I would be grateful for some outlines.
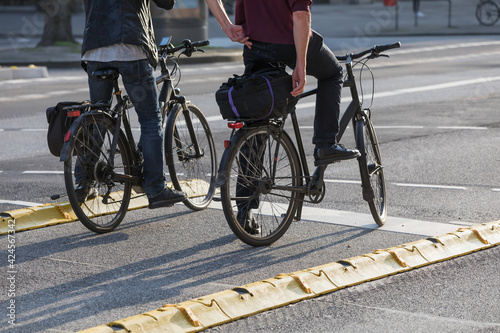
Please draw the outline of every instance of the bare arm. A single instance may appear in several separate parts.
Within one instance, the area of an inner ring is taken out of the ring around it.
[[[207,5],[214,16],[217,20],[221,28],[225,33],[231,40],[231,41],[241,43],[246,45],[250,48],[252,44],[245,35],[243,28],[239,25],[234,25],[231,21],[226,12],[221,0],[206,0]]]
[[[306,70],[307,62],[306,64],[307,51],[311,27],[311,17],[310,12],[304,11],[297,11],[293,13],[293,29],[294,41],[297,55],[296,66],[293,71],[292,75],[293,81],[293,91],[291,92],[292,96],[297,96],[303,92],[306,82]]]

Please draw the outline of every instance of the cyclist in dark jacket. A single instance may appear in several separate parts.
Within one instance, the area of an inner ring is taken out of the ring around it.
[[[99,69],[110,68],[115,68],[119,70],[125,87],[136,110],[141,127],[141,135],[139,145],[144,158],[143,171],[144,175],[143,188],[149,200],[149,209],[169,206],[186,198],[184,193],[171,190],[165,187],[165,177],[163,171],[163,137],[157,91],[153,70],[157,63],[158,59],[150,9],[150,0],[84,0],[86,19],[82,48],[82,60],[88,73],[91,102],[110,101],[112,97],[112,86],[110,81],[97,79],[92,76],[93,72]],[[95,195],[95,190],[82,184],[77,190],[80,203]],[[159,7],[165,9],[172,9],[176,0],[153,0]]]

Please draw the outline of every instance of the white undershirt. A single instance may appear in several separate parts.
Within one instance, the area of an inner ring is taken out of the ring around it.
[[[137,45],[120,43],[86,51],[82,57],[82,61],[96,61],[100,62],[121,61],[133,61],[138,60],[147,59],[147,55],[141,46]]]

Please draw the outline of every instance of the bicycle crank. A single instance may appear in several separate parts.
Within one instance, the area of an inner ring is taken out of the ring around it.
[[[307,195],[309,196],[310,202],[315,203],[319,203],[325,198],[326,188],[324,180],[324,173],[326,169],[326,165],[322,165],[317,167],[310,180],[307,186]]]

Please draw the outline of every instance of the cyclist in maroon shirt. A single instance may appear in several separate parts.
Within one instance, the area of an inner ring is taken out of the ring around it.
[[[348,149],[336,143],[336,139],[339,129],[339,121],[341,92],[343,80],[342,68],[332,51],[323,43],[323,37],[316,32],[311,30],[311,17],[310,10],[311,0],[236,0],[235,15],[235,25],[229,18],[220,0],[206,0],[207,4],[223,30],[232,41],[244,44],[243,55],[246,75],[265,67],[269,67],[269,63],[281,62],[293,69],[292,77],[293,85],[292,95],[297,96],[303,92],[306,82],[306,74],[314,76],[318,83],[314,124],[313,144],[315,144],[314,157],[319,164],[327,164],[336,161],[358,157],[360,151]],[[246,207],[241,207],[238,201],[238,219],[247,232],[254,234],[260,233],[260,227],[252,216],[251,209],[257,208],[259,204],[256,200]],[[240,193],[242,197],[251,194]]]
[[[313,144],[315,144],[314,156],[316,160],[323,160],[325,164],[340,160],[358,157],[359,151],[348,149],[336,143],[339,126],[340,103],[342,83],[342,68],[333,53],[323,42],[323,37],[316,32],[311,30],[311,17],[310,10],[311,0],[236,0],[235,15],[235,25],[229,18],[221,2],[217,0],[206,0],[207,4],[223,30],[232,41],[241,43],[245,45],[243,53],[245,68],[245,73],[255,72],[270,63],[283,62],[292,69],[293,87],[292,95],[297,96],[304,91],[306,80],[306,73],[317,78],[318,82],[318,89],[315,114]]]

